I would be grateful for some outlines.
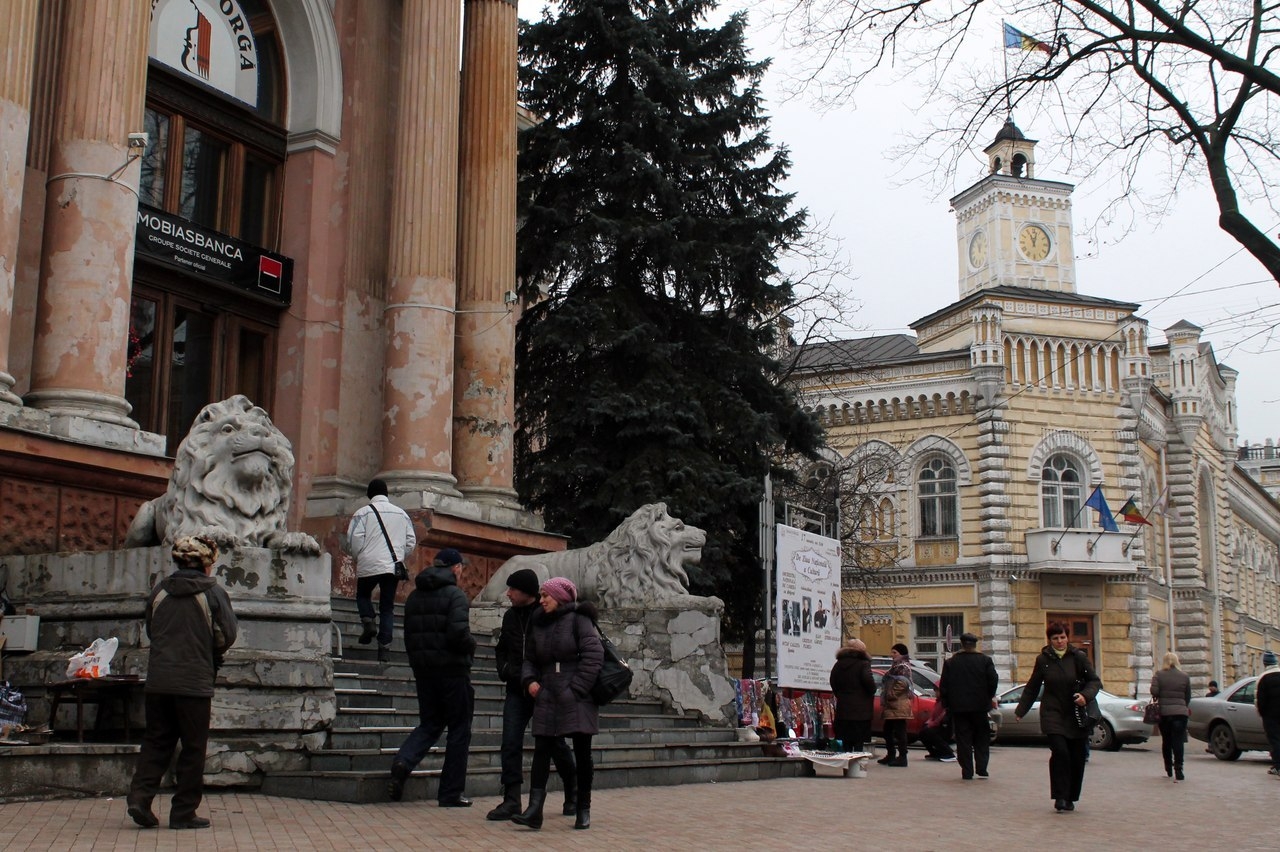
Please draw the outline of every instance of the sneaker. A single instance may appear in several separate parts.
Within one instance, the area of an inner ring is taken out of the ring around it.
[[[958,758],[954,756],[946,757],[939,758],[940,761],[946,763],[954,763],[958,761]]]
[[[1273,767],[1268,770],[1268,774],[1275,776],[1280,776],[1280,767]]]

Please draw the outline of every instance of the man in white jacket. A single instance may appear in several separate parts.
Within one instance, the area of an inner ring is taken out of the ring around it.
[[[370,502],[355,512],[351,519],[347,533],[346,550],[355,558],[357,570],[356,602],[363,628],[359,643],[368,644],[376,636],[378,640],[378,660],[388,661],[393,632],[395,596],[398,583],[395,573],[395,563],[404,561],[416,545],[416,537],[412,521],[406,512],[389,501],[387,485],[382,479],[374,479],[368,485],[367,492]],[[375,588],[379,590],[379,620],[375,622],[372,594]]]

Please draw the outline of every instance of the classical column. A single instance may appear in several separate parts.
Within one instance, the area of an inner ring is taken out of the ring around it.
[[[30,121],[32,74],[38,6],[37,0],[13,0],[0,18],[0,44],[4,52],[0,55],[0,402],[18,405],[22,400],[12,392],[15,381],[9,370],[9,351],[14,289]]]
[[[515,287],[517,20],[515,3],[508,0],[467,0],[464,26],[461,119],[458,268],[459,275],[453,429],[453,466],[461,492],[479,502],[516,505],[513,483],[512,439],[514,367]]]
[[[430,491],[457,495],[451,462],[454,349],[454,314],[456,297],[458,118],[461,5],[457,0],[405,0],[403,5],[399,88],[392,177],[388,303],[385,310],[387,336],[383,423],[383,477],[395,493]]]
[[[146,0],[83,0],[65,18],[46,200],[31,389],[24,400],[66,422],[66,435],[110,441],[99,424],[112,424],[136,430],[124,393],[139,168],[136,162],[124,167],[129,156],[128,133],[142,131],[150,5]]]

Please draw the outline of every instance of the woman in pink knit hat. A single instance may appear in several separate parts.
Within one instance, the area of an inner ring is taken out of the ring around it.
[[[535,614],[532,621],[531,642],[527,645],[521,681],[535,701],[532,725],[535,742],[529,803],[524,812],[512,817],[512,821],[533,829],[541,829],[552,750],[557,738],[571,736],[578,770],[578,792],[575,829],[589,829],[593,768],[591,748],[593,735],[598,732],[598,708],[589,696],[603,662],[603,649],[596,624],[597,612],[592,604],[578,601],[577,589],[571,581],[562,577],[553,577],[542,584],[539,599],[542,611]]]

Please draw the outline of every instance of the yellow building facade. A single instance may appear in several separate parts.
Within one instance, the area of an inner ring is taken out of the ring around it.
[[[1025,681],[1051,621],[1063,621],[1096,664],[1109,692],[1143,696],[1164,652],[1175,649],[1199,693],[1211,678],[1225,684],[1260,670],[1263,650],[1280,648],[1280,504],[1236,462],[1235,371],[1218,362],[1199,327],[1184,321],[1164,330],[1164,343],[1152,341],[1139,305],[1078,293],[1072,239],[1072,185],[1035,177],[1035,145],[1009,120],[986,151],[991,172],[950,200],[956,215],[960,299],[912,323],[913,333],[805,345],[795,353],[800,394],[828,430],[829,457],[819,467],[836,477],[844,552],[846,635],[861,636],[875,654],[903,641],[918,659],[938,666],[962,631],[977,632],[1006,684]],[[1096,489],[1117,515],[1118,531],[1105,531],[1090,500]],[[1152,524],[1126,523],[1118,511],[1129,498]]]

